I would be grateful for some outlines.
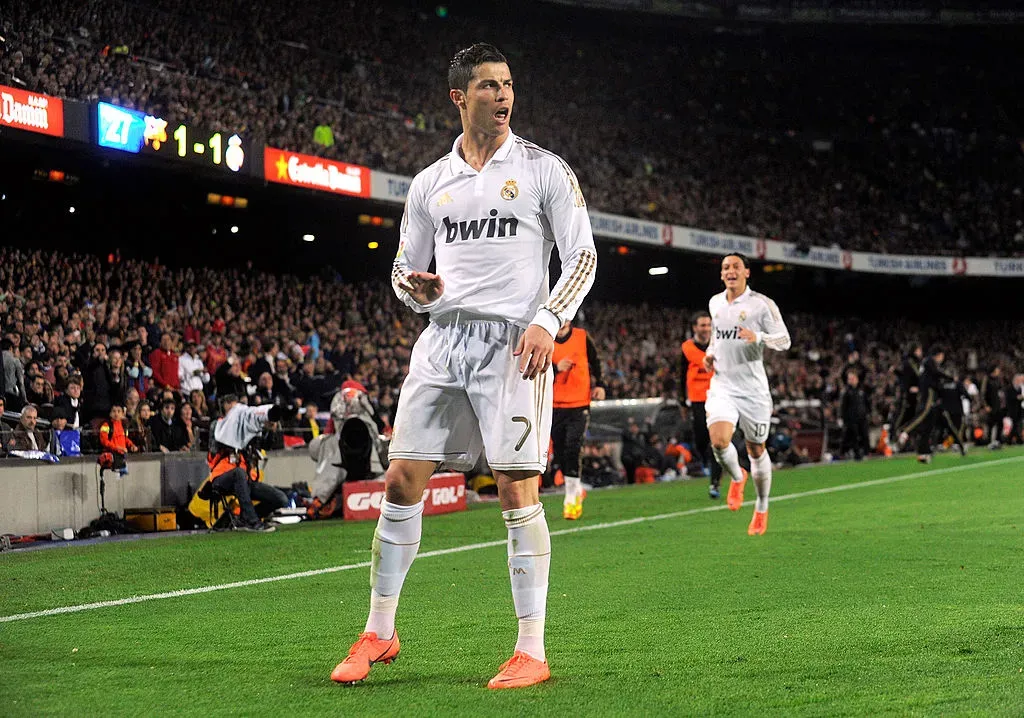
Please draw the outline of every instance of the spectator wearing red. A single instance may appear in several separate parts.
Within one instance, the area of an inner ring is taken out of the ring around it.
[[[215,375],[218,369],[227,359],[227,352],[223,344],[223,338],[219,335],[214,335],[206,346],[205,359],[206,372],[212,376]]]
[[[150,354],[149,362],[153,372],[153,384],[159,388],[169,388],[176,392],[180,390],[179,369],[179,356],[173,349],[173,338],[168,332],[161,335],[160,346]]]

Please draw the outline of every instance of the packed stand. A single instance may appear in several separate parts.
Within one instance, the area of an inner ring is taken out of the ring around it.
[[[0,439],[3,448],[75,453],[59,435],[66,428],[80,431],[80,449],[85,452],[200,451],[208,447],[210,422],[217,417],[217,398],[234,393],[253,406],[267,403],[303,407],[301,418],[268,439],[270,449],[305,443],[323,428],[332,397],[347,379],[365,386],[379,431],[389,433],[412,346],[424,321],[399,302],[386,282],[347,284],[328,272],[313,277],[279,276],[252,270],[172,269],[157,263],[0,248],[0,326],[3,330],[1,386],[9,423]],[[1024,326],[990,320],[945,323],[942,329],[901,320],[882,324],[793,313],[785,318],[794,342],[788,353],[767,352],[767,371],[776,403],[808,399],[821,401],[821,409],[779,408],[780,430],[832,427],[836,438],[843,392],[851,369],[859,376],[873,432],[890,421],[897,395],[897,372],[907,347],[892,344],[891,336],[947,347],[947,366],[963,381],[974,426],[983,424],[984,399],[978,389],[993,366],[1000,365],[1007,409],[1024,389]],[[688,334],[690,310],[591,302],[581,320],[595,341],[608,399],[655,397],[683,398],[680,345]],[[663,452],[675,452],[689,438],[684,424],[682,430],[656,437]],[[45,421],[57,432],[41,431]]]
[[[706,229],[858,250],[954,254],[1024,254],[1024,157],[1020,147],[1019,85],[1013,36],[957,38],[936,55],[934,29],[849,38],[848,28],[829,28],[810,37],[779,28],[722,34],[619,23],[613,29],[587,14],[568,36],[538,7],[501,30],[520,92],[514,123],[517,132],[563,155],[577,171],[592,208]],[[458,119],[445,94],[446,61],[455,50],[494,33],[480,17],[434,17],[398,3],[237,4],[228,2],[96,0],[74,3],[16,0],[0,14],[0,82],[67,98],[110,101],[205,127],[243,132],[275,146],[412,175],[448,150]]]
[[[411,347],[421,327],[385,284],[344,285],[336,276],[283,277],[247,270],[172,269],[161,265],[131,260],[108,262],[95,257],[0,248],[0,326],[3,330],[3,406],[12,422],[26,422],[24,408],[56,428],[80,431],[80,450],[86,453],[115,450],[111,431],[123,424],[125,438],[116,451],[196,452],[208,448],[210,423],[217,417],[217,398],[233,393],[252,406],[269,403],[301,407],[300,419],[266,439],[266,449],[306,443],[324,427],[331,399],[345,380],[354,378],[367,388],[380,431],[389,433],[400,385],[407,369]],[[33,442],[16,429],[11,437],[4,435],[2,448],[74,453],[45,431]]]

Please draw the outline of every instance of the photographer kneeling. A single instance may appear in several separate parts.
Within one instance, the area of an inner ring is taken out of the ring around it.
[[[235,529],[253,532],[272,532],[276,527],[261,520],[277,509],[287,506],[288,499],[284,492],[259,480],[257,449],[251,445],[264,429],[287,417],[289,410],[277,405],[249,407],[240,403],[236,395],[225,395],[221,401],[223,417],[217,421],[212,432],[209,460],[211,472],[208,482],[221,493],[235,496],[241,507],[241,520]],[[258,511],[253,503],[254,499],[260,503]],[[197,494],[202,494],[204,486]]]

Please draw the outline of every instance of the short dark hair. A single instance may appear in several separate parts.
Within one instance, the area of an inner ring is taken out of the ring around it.
[[[700,319],[705,318],[711,319],[711,316],[709,312],[705,310],[701,310],[692,315],[691,322],[691,327],[696,326]]]
[[[722,256],[723,261],[728,257],[733,256],[738,257],[741,261],[744,267],[745,268],[749,268],[750,265],[746,255],[739,252],[730,252]]]
[[[475,68],[481,64],[490,62],[507,63],[506,57],[493,45],[486,43],[476,43],[471,46],[458,51],[453,57],[450,63],[448,73],[448,80],[450,89],[467,90]]]
[[[164,399],[161,403],[161,410],[167,406],[177,407],[177,402],[170,398]]]

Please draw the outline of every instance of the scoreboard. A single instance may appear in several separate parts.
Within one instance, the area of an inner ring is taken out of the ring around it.
[[[167,120],[135,110],[99,101],[96,105],[96,143],[100,146],[141,155],[155,155],[177,162],[185,162],[238,173],[246,169],[251,147],[248,140],[235,133],[229,134],[219,131],[211,131],[182,123],[170,124]]]

